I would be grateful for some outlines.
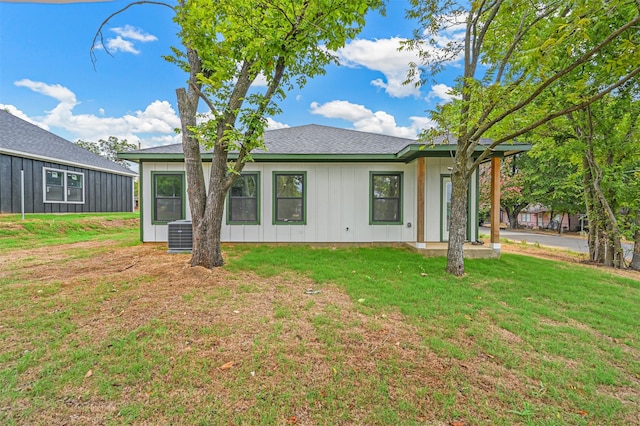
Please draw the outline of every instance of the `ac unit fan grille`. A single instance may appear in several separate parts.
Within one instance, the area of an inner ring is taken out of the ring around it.
[[[180,220],[178,221],[168,222],[168,253],[177,253],[192,252],[192,222],[189,220]]]

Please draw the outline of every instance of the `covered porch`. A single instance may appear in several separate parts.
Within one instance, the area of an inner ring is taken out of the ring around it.
[[[464,258],[499,258],[501,248],[500,237],[500,172],[501,157],[523,152],[519,150],[495,152],[490,159],[491,165],[491,194],[490,223],[491,229],[489,241],[484,244],[475,243],[479,237],[478,220],[478,204],[475,205],[474,213],[468,219],[468,237],[471,241],[464,244]],[[427,242],[425,230],[426,225],[425,214],[426,204],[425,200],[426,186],[426,159],[422,157],[417,157],[417,205],[416,242],[406,243],[411,249],[428,257],[447,256],[448,244],[444,237],[441,242]],[[479,204],[479,180],[476,180],[475,201]],[[444,221],[441,217],[441,226]]]

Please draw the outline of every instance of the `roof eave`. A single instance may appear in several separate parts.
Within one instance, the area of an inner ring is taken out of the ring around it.
[[[398,162],[403,160],[397,158],[396,154],[301,154],[279,153],[253,153],[251,156],[254,162]],[[124,159],[129,161],[142,162],[158,161],[169,162],[183,162],[185,157],[183,153],[119,153],[118,158]],[[203,161],[212,161],[212,153],[203,153],[201,156]],[[228,153],[228,159],[232,161],[237,159],[238,153]]]
[[[420,144],[411,144],[396,154],[399,160],[409,162],[421,157],[446,157],[452,155],[457,150],[457,144],[444,144],[440,145]],[[502,144],[491,149],[493,153],[492,156],[496,156],[505,157],[528,151],[532,148],[532,144]],[[485,145],[476,145],[474,149],[474,153],[481,153],[488,149]]]
[[[116,170],[103,167],[95,166],[74,162],[52,157],[38,155],[4,148],[0,148],[0,152],[8,155],[21,157],[41,161],[60,164],[68,166],[104,172],[126,176],[137,177],[137,173],[132,171]]]

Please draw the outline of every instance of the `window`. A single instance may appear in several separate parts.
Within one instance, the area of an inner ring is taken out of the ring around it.
[[[84,204],[84,175],[83,173],[54,169],[44,168],[44,203],[61,203]]]
[[[306,224],[305,199],[305,183],[306,173],[302,172],[274,172],[274,224]]]
[[[156,173],[152,172],[153,219],[153,223],[165,223],[176,220],[180,220],[185,218],[184,188],[184,173]]]
[[[258,173],[244,173],[238,176],[229,192],[228,201],[228,223],[233,224],[259,224],[259,202],[258,195],[260,186]]]
[[[370,222],[373,224],[402,224],[402,173],[394,172],[371,172],[370,186],[371,190],[370,195],[371,199],[370,214]]]

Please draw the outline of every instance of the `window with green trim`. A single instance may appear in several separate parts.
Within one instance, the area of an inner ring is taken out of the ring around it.
[[[297,173],[286,173],[274,172],[274,223],[300,224],[304,224],[306,219],[305,214],[305,173],[295,172]]]
[[[384,172],[375,172],[370,174],[371,178],[370,185],[371,191],[370,195],[371,199],[371,223],[376,224],[402,224],[402,173]]]
[[[245,223],[259,224],[259,173],[244,173],[237,177],[229,192],[228,203],[228,223]]]
[[[167,222],[184,219],[185,206],[184,193],[184,173],[152,173],[152,185],[153,205],[154,209],[153,216],[153,222]]]

